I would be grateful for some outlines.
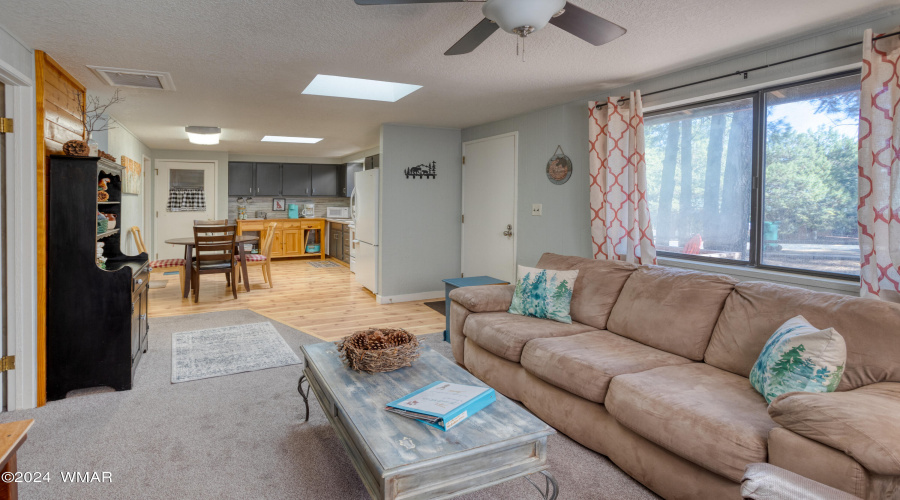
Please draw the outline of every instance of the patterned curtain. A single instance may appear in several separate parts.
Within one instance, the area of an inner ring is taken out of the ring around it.
[[[900,155],[900,120],[894,121],[894,117],[900,110],[900,82],[898,78],[900,51],[900,40],[895,36],[874,41],[871,28],[865,32],[863,47],[863,61],[860,104],[859,151],[859,192],[858,219],[861,256],[861,296],[900,302],[900,274],[897,269],[900,264]]]
[[[205,211],[206,207],[204,190],[201,188],[170,188],[166,210],[172,212]]]
[[[605,106],[597,109],[596,102],[589,102],[590,176],[591,231],[594,259],[616,259],[639,264],[656,264],[656,253],[646,193],[646,171],[644,155],[644,128],[641,96],[639,90],[631,93],[627,108],[619,104],[620,97],[609,97]]]

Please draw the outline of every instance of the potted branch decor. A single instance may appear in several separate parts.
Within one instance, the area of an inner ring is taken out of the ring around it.
[[[64,153],[71,156],[99,156],[99,145],[93,137],[93,133],[110,129],[108,119],[103,118],[110,107],[125,100],[119,93],[118,88],[107,103],[102,103],[99,97],[85,95],[85,99],[81,100],[81,92],[75,91],[75,96],[84,129],[87,136],[87,141],[72,140],[67,142],[63,148]]]

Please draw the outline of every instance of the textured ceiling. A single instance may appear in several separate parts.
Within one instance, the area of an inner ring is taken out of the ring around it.
[[[528,39],[525,63],[516,57],[516,38],[499,31],[471,55],[448,57],[441,55],[481,19],[480,4],[461,3],[362,7],[349,0],[156,0],[152,1],[78,0],[54,1],[0,0],[1,24],[32,47],[49,53],[93,92],[104,96],[112,91],[84,66],[95,65],[171,72],[177,92],[122,89],[126,100],[111,112],[151,148],[225,150],[236,153],[334,157],[378,145],[378,125],[388,122],[460,128],[492,121],[578,98],[596,91],[714,59],[812,29],[895,5],[897,0],[629,0],[577,0],[577,4],[629,29],[625,36],[596,48],[550,25]],[[394,104],[300,95],[316,73],[417,84],[425,87]],[[183,132],[186,125],[222,126],[222,144],[210,147],[190,146]],[[262,135],[294,135],[326,138],[316,145],[260,143]]]

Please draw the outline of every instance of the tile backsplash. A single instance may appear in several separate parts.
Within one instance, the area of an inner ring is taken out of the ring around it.
[[[306,203],[315,203],[315,217],[325,217],[327,207],[350,207],[350,199],[346,197],[331,197],[297,198],[285,197],[285,208],[289,204],[295,204],[300,205]],[[247,204],[247,218],[255,218],[255,211],[267,211],[269,219],[282,218],[287,218],[288,211],[272,211],[274,197],[255,196],[250,203]],[[237,197],[230,196],[228,202],[228,218],[232,220],[237,218]]]

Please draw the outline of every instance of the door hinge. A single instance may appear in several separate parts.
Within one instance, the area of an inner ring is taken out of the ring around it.
[[[0,133],[6,134],[14,132],[14,122],[12,118],[0,118]]]
[[[461,273],[461,278],[464,277],[464,273]]]
[[[464,213],[461,217],[461,222],[464,223]]]
[[[464,156],[462,156],[462,164],[465,165],[466,161],[466,157]]]
[[[5,356],[0,359],[0,372],[4,372],[16,369],[15,368],[15,356],[14,355],[10,356]]]

